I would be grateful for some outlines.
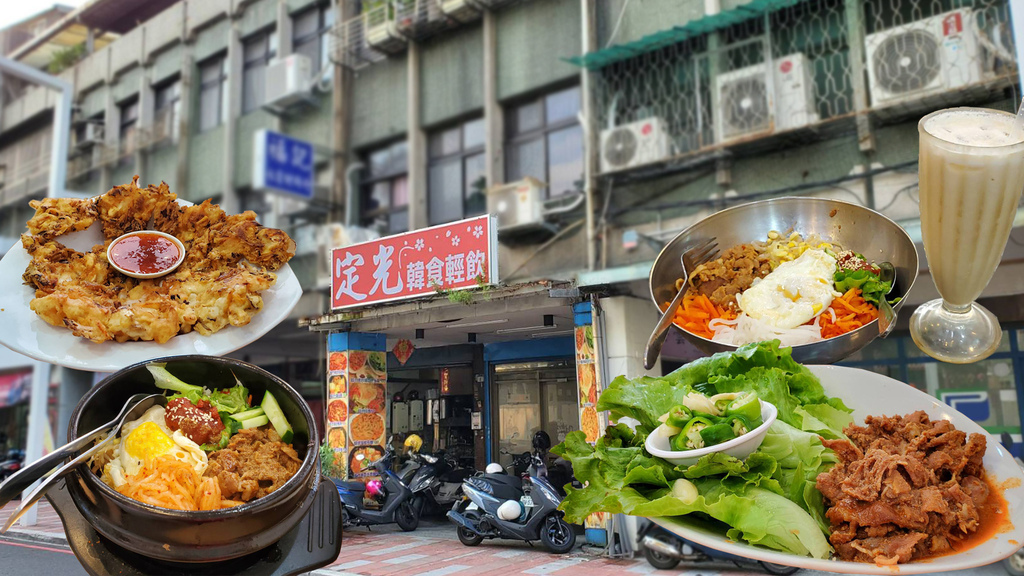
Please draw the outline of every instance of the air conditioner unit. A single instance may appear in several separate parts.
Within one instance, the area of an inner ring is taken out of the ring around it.
[[[87,148],[102,144],[104,141],[104,125],[96,122],[88,122],[83,127],[81,132],[77,132],[77,138],[75,144],[76,148]]]
[[[810,64],[802,53],[797,53],[773,59],[770,63],[773,70],[770,84],[766,72],[768,63],[762,63],[722,74],[716,77],[717,104],[714,108],[716,141],[721,143],[761,133],[769,133],[799,128],[818,121],[814,103],[814,87]]]
[[[606,173],[630,168],[663,160],[670,156],[670,142],[665,122],[661,118],[654,117],[601,131],[601,172]]]
[[[267,67],[265,79],[266,108],[286,108],[309,98],[312,79],[311,61],[308,56],[301,54],[292,54],[286,57],[272,60]]]
[[[489,188],[487,192],[487,207],[489,213],[497,215],[499,233],[505,234],[511,232],[524,231],[544,227],[543,200],[545,187],[543,183],[533,178],[527,177],[520,181],[496,186]]]
[[[477,9],[467,0],[439,0],[441,10],[444,14],[457,19],[474,16],[478,13]]]
[[[971,22],[973,15],[969,8],[949,12],[866,36],[866,46],[870,93],[873,105],[919,98],[930,93],[940,92],[979,82],[982,76],[982,62],[978,40]]]
[[[313,228],[313,234],[316,240],[311,243],[315,248],[317,255],[316,262],[316,281],[317,287],[330,287],[332,270],[331,255],[333,249],[347,246],[380,238],[380,234],[372,229],[356,226],[346,226],[339,223],[330,223]],[[301,246],[298,236],[295,240],[297,246]],[[309,239],[303,236],[302,241],[309,243]],[[304,250],[303,254],[309,254],[312,250]]]

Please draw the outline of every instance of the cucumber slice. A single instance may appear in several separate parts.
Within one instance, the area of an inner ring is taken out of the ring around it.
[[[284,443],[290,443],[293,435],[292,428],[287,420],[274,396],[268,390],[262,399],[261,406],[272,424]]]
[[[242,429],[245,429],[257,427],[265,425],[269,423],[269,418],[265,415],[261,415],[240,422]]]
[[[265,413],[262,407],[256,407],[245,411],[230,415],[230,417],[236,420],[241,421],[247,420],[259,416],[264,415]]]

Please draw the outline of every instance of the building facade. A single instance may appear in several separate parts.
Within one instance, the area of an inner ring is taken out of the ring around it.
[[[741,202],[789,194],[828,197],[870,206],[899,222],[920,242],[916,188],[917,120],[931,110],[964,104],[1013,110],[1021,95],[1017,52],[1007,0],[710,0],[378,0],[185,0],[133,5],[148,12],[133,25],[94,0],[67,21],[84,22],[91,38],[112,38],[106,46],[96,42],[59,75],[75,85],[76,115],[67,189],[96,195],[139,174],[143,183],[166,181],[183,200],[220,202],[228,211],[254,210],[262,223],[283,228],[296,239],[300,250],[291,263],[306,291],[292,318],[236,355],[268,368],[301,388],[313,404],[324,402],[329,374],[327,336],[339,332],[384,335],[388,377],[385,399],[440,399],[443,379],[451,385],[451,424],[424,415],[420,431],[434,447],[457,447],[475,467],[529,445],[531,435],[542,428],[555,440],[580,425],[582,373],[592,369],[598,386],[619,374],[640,375],[645,339],[658,315],[645,285],[651,264],[663,244],[702,216]],[[450,294],[329,313],[330,248],[494,212],[502,202],[521,202],[524,210],[499,217],[499,285],[458,298]],[[921,358],[904,330],[867,348],[849,362],[892,375],[935,394],[968,388],[979,395],[978,419],[994,433],[1007,432],[1020,443],[1024,304],[1024,232],[1015,228],[1003,262],[981,300],[1005,322],[1004,349],[990,359],[968,367],[952,367]],[[0,236],[13,245],[30,214],[28,200],[45,194],[47,163],[28,164],[49,150],[51,100],[42,90],[4,96],[0,126],[0,163],[4,165]],[[316,146],[315,195],[306,202],[253,189],[253,135],[265,128],[305,140]],[[308,59],[311,72],[300,97],[286,105],[268,100],[268,69],[296,53]],[[653,373],[660,374],[699,354],[674,336]],[[904,328],[912,307],[937,296],[925,272],[909,297],[899,328]],[[594,337],[595,367],[585,369],[575,334],[588,325]],[[13,51],[14,58],[37,58],[52,39],[39,38]],[[391,351],[400,339],[416,348],[404,364]]]

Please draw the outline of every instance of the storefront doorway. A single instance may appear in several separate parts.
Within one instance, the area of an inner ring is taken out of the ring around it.
[[[394,445],[399,447],[410,434],[417,434],[424,440],[421,452],[433,454],[442,450],[458,459],[460,466],[471,468],[475,467],[474,446],[474,436],[471,424],[473,408],[473,371],[471,366],[447,366],[404,370],[391,370],[388,375],[388,395],[391,400],[391,430],[394,436]]]
[[[497,461],[506,466],[512,463],[512,455],[530,451],[532,437],[539,429],[547,432],[553,444],[561,442],[568,433],[578,429],[578,398],[574,358],[529,362],[513,362],[493,365],[492,381],[495,397],[492,403],[497,409],[496,421]]]

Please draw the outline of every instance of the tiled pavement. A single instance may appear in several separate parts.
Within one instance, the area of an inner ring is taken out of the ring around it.
[[[581,547],[566,555],[552,555],[538,545],[532,548],[522,542],[490,541],[475,547],[466,547],[459,542],[451,525],[441,519],[425,521],[417,531],[405,534],[393,526],[372,529],[356,528],[344,531],[342,552],[332,565],[313,572],[308,576],[430,576],[504,574],[522,574],[543,575],[556,573],[560,576],[610,576],[614,574],[648,574],[657,572],[642,559],[614,560],[598,556]],[[49,503],[44,500],[39,503],[36,526],[26,527],[16,524],[6,536],[20,540],[30,540],[60,544],[67,541],[59,518]],[[748,575],[752,572],[740,572],[725,566],[716,567],[709,565],[707,570],[686,572],[692,575]],[[0,525],[4,524],[19,502],[15,501],[0,510]]]

